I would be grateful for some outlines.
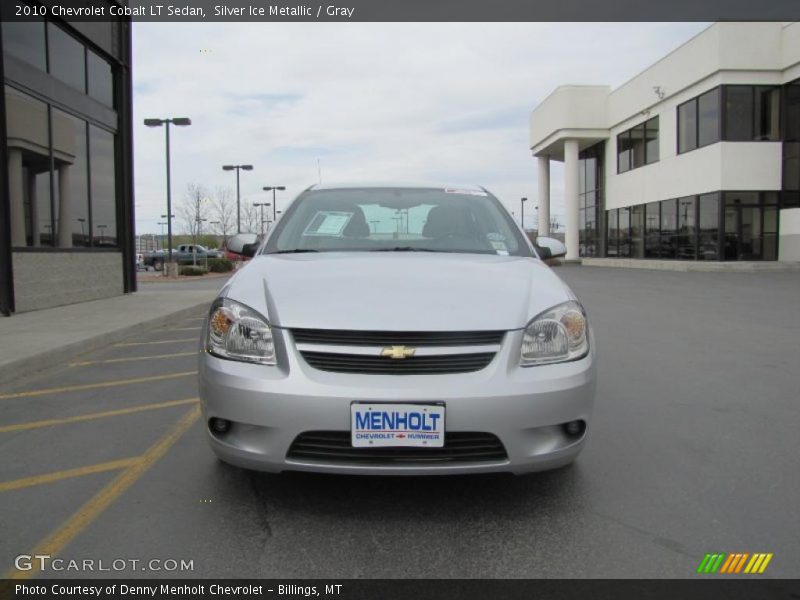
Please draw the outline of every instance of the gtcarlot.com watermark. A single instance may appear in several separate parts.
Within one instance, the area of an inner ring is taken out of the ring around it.
[[[194,571],[194,560],[166,558],[139,559],[135,558],[95,559],[84,558],[80,559],[54,558],[47,554],[37,554],[31,555],[23,554],[16,557],[14,561],[15,568],[20,571],[38,570],[44,572],[109,572],[132,571],[159,572],[189,572]]]

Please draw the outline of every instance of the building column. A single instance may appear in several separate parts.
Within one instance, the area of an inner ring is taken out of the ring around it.
[[[544,237],[549,236],[550,232],[550,161],[549,156],[537,157],[538,173],[538,235]]]
[[[578,199],[579,191],[579,149],[578,140],[569,139],[564,141],[565,174],[564,187],[565,193],[566,225],[565,244],[567,249],[566,260],[579,260],[579,203]]]
[[[58,169],[59,212],[58,231],[58,247],[63,248],[69,248],[73,247],[72,238],[72,230],[71,223],[72,221],[69,176],[70,166],[66,164],[62,164]]]
[[[24,184],[22,160],[22,151],[16,148],[8,148],[8,178],[10,207],[11,237],[11,241],[12,247],[23,247],[27,245],[25,223],[24,196]]]

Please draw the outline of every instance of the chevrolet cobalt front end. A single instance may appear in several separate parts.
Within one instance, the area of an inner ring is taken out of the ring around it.
[[[285,212],[263,244],[241,250],[256,256],[229,280],[211,306],[204,329],[199,364],[200,392],[210,447],[225,462],[256,470],[408,475],[501,472],[522,473],[559,467],[572,462],[584,446],[591,415],[595,385],[594,342],[584,309],[571,291],[541,259],[563,253],[561,242],[544,238],[534,248],[497,199],[484,189],[419,186],[317,186],[304,191]]]

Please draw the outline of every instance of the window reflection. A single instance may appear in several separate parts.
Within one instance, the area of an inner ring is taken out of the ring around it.
[[[83,45],[56,25],[48,22],[48,53],[50,74],[81,92],[86,92],[85,49]]]
[[[694,260],[696,257],[696,244],[697,240],[696,227],[696,205],[695,196],[678,199],[678,224],[677,255],[679,259],[688,260]]]
[[[107,131],[90,124],[89,131],[90,165],[90,184],[92,204],[92,223],[93,245],[98,246],[117,246],[116,209],[115,168],[115,152],[114,135]]]
[[[82,120],[56,109],[52,109],[53,129],[54,174],[57,183],[55,187],[56,205],[59,209],[58,219],[59,243],[61,247],[90,245],[89,226],[88,168],[86,130],[86,123]]]
[[[715,193],[699,195],[699,220],[698,260],[719,260],[719,194]]]
[[[87,68],[88,92],[90,96],[108,106],[113,106],[113,81],[111,65],[104,59],[92,51],[87,49]]]
[[[12,56],[29,64],[43,71],[46,70],[45,24],[41,19],[29,21],[14,21],[2,19],[3,55]],[[6,17],[5,12],[13,10],[13,2],[3,2],[0,11],[0,16]]]

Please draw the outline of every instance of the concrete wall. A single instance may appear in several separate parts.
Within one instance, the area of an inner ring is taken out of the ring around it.
[[[800,208],[794,208],[792,209],[783,209],[780,214],[779,237],[779,261],[800,261]]]
[[[123,294],[122,254],[118,252],[13,252],[14,285],[16,312],[23,312],[109,297]]]

